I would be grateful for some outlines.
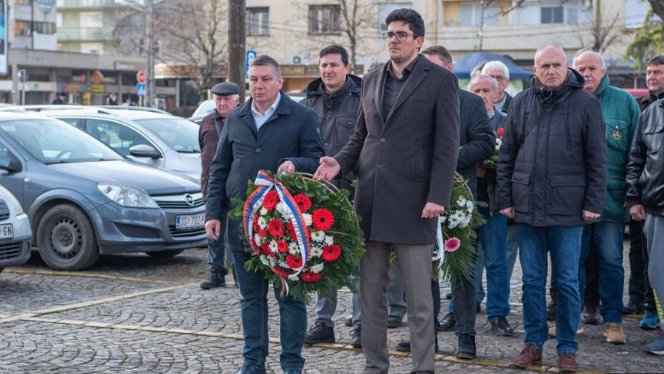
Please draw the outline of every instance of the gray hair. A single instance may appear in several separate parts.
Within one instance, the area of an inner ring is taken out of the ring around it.
[[[599,58],[600,60],[602,69],[606,71],[606,65],[604,59],[602,55],[594,51],[585,49],[583,49],[578,51],[575,55],[573,60],[572,61],[572,68],[576,69],[576,59],[581,55],[585,53],[588,53],[593,55]]]
[[[487,75],[488,68],[489,69],[496,69],[496,68],[501,70],[506,80],[509,80],[510,78],[509,70],[507,66],[502,62],[498,60],[494,60],[487,62],[482,68],[482,74]]]
[[[492,77],[488,75],[482,74],[478,74],[480,75],[477,75],[471,79],[468,85],[468,89],[470,92],[472,84],[475,82],[482,80],[490,80],[491,82],[492,90],[495,92],[499,91],[498,90],[498,84],[496,80]]]

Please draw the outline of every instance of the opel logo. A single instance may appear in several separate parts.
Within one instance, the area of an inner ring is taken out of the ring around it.
[[[194,197],[192,195],[188,194],[185,195],[185,200],[188,205],[193,207],[195,202]]]

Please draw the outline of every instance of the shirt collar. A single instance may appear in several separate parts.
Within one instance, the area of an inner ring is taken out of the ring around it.
[[[422,56],[418,54],[416,58],[407,65],[404,69],[402,76],[402,78],[397,78],[394,74],[392,70],[392,63],[391,60],[387,67],[388,72],[392,78],[397,79],[403,79],[408,77],[421,57]]]
[[[255,102],[252,100],[251,110],[254,115],[263,116],[268,116],[275,112],[280,102],[281,98],[281,93],[280,91],[276,99],[272,105],[266,110],[265,115],[261,114],[256,108],[255,106]]]

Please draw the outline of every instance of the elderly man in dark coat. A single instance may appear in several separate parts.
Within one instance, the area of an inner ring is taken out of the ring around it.
[[[387,289],[390,251],[394,249],[406,292],[413,364],[413,372],[434,373],[434,322],[430,271],[438,218],[450,201],[459,147],[459,105],[457,80],[452,73],[420,56],[418,52],[424,41],[424,22],[419,14],[411,9],[396,9],[386,17],[387,30],[386,39],[391,60],[382,67],[367,74],[364,78],[359,118],[355,130],[348,143],[335,157],[323,157],[315,176],[331,180],[340,172],[356,169],[358,180],[355,197],[356,210],[362,218],[361,225],[367,240],[367,250],[360,263],[362,323],[362,346],[366,359],[365,373],[386,373],[389,368],[387,341]]]
[[[577,344],[575,338],[581,310],[578,282],[578,272],[583,225],[599,218],[603,205],[607,179],[607,160],[603,122],[599,100],[583,90],[584,79],[577,71],[568,68],[566,54],[559,45],[551,44],[539,49],[535,55],[533,87],[519,93],[512,102],[505,124],[505,131],[499,157],[497,184],[497,208],[509,218],[513,218],[517,224],[520,248],[520,261],[523,266],[523,291],[525,347],[512,363],[513,367],[524,368],[542,361],[542,350],[548,331],[545,316],[545,289],[547,274],[547,252],[551,254],[553,275],[558,283],[556,333],[559,370],[564,371],[578,370],[576,359]]]
[[[239,103],[239,87],[234,83],[231,82],[227,83],[220,83],[212,87],[211,92],[214,96],[215,106],[215,110],[211,113],[204,117],[200,125],[198,139],[201,152],[201,162],[202,166],[201,177],[201,190],[204,196],[206,196],[209,176],[211,164],[216,151],[220,134],[224,124],[225,119],[228,115]],[[199,285],[204,290],[226,286],[225,276],[228,272],[225,262],[225,254],[224,245],[221,240],[215,240],[208,238],[208,262],[210,266],[210,278]]]

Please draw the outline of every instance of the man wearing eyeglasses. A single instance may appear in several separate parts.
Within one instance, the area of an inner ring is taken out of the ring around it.
[[[355,170],[358,179],[355,195],[355,204],[367,242],[367,249],[360,263],[360,292],[362,315],[362,346],[366,359],[365,373],[386,373],[389,369],[387,338],[388,317],[386,295],[390,262],[390,251],[394,250],[405,287],[414,373],[434,373],[434,321],[430,271],[438,218],[450,201],[459,147],[459,115],[458,84],[454,74],[418,55],[424,40],[425,27],[422,17],[413,9],[396,9],[386,17],[387,31],[385,36],[390,60],[384,66],[365,75],[358,121],[350,141],[333,157],[322,157],[315,177],[331,180],[339,173]]]
[[[498,84],[498,98],[494,105],[496,109],[507,114],[512,97],[506,90],[509,85],[509,69],[505,64],[498,60],[494,60],[486,63],[482,69],[482,74],[487,75],[495,79]]]

